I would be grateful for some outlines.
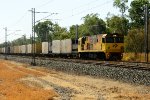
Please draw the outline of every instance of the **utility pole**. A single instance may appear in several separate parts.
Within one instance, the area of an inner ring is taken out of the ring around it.
[[[7,60],[7,27],[5,27],[5,60]]]
[[[32,14],[32,35],[31,40],[32,38],[31,45],[32,43],[31,48],[32,52],[31,50],[32,54],[32,60],[31,65],[36,66],[35,57],[35,28],[34,30],[35,26],[35,8],[33,8],[30,10]]]
[[[148,48],[149,50],[148,44],[149,46],[148,39],[148,28],[149,20],[149,16],[148,5],[146,3],[145,10],[145,60],[148,64],[149,59],[148,55],[149,51]]]
[[[32,47],[31,45],[32,53],[32,60],[31,65],[36,66],[35,57],[35,8],[33,8],[31,9],[32,15]]]
[[[12,31],[13,30],[8,30],[7,27],[3,28],[5,29],[5,60],[7,60],[7,54],[9,53],[8,50],[9,52],[8,48],[7,37],[8,36],[12,34],[11,32],[11,34],[7,34],[8,31]],[[20,30],[14,30],[17,31],[22,31]]]
[[[76,25],[76,36],[75,43],[77,46],[78,36],[78,25]]]
[[[34,61],[33,65],[35,66],[36,65],[35,60],[35,8],[33,8],[33,38],[34,44],[33,42],[34,50],[33,48],[34,52],[33,55],[34,53]]]
[[[39,22],[44,19],[52,15],[53,14],[58,14],[56,13],[52,13],[49,15],[37,21],[35,21],[35,13],[49,13],[47,12],[35,12],[35,8],[30,9],[32,10],[28,10],[31,11],[32,15],[32,49],[33,47],[32,52],[32,60],[31,65],[36,66],[35,57],[35,44],[36,46],[35,41],[35,23],[38,22]]]

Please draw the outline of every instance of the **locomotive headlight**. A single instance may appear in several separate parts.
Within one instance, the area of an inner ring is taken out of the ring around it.
[[[107,54],[108,58],[110,55],[111,54]]]
[[[121,57],[123,57],[123,54],[121,54]]]

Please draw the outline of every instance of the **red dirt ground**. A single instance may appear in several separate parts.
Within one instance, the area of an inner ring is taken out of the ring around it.
[[[31,76],[37,77],[40,76],[44,76],[43,74],[39,73],[36,71],[28,69],[24,67],[21,67],[22,65],[10,63],[9,61],[1,60],[0,61],[0,100],[52,100],[53,96],[54,97],[58,95],[52,90],[44,90],[43,88],[35,87],[30,87],[20,81],[21,78],[23,78]]]

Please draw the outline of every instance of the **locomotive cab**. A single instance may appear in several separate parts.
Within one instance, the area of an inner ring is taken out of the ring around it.
[[[105,51],[106,59],[109,59],[107,58],[112,59],[122,59],[123,55],[122,53],[124,52],[124,36],[116,33],[114,34],[108,34],[103,36],[102,39],[102,43],[106,44],[105,45]]]

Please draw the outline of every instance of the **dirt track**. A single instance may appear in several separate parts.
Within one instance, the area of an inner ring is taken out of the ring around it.
[[[96,99],[105,100],[150,100],[150,87],[142,86],[137,86],[112,80],[104,79],[98,79],[88,76],[83,76],[69,75],[65,73],[59,72],[54,71],[39,67],[32,67],[28,65],[12,62],[1,60],[0,61],[0,100],[52,100],[50,99],[59,100],[63,100],[61,99],[67,100],[71,100],[69,99],[76,100],[98,100]]]

